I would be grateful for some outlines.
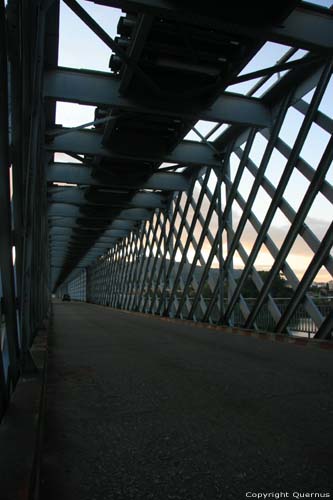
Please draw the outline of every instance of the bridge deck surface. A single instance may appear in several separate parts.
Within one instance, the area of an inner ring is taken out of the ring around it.
[[[333,374],[332,351],[259,340],[255,338],[226,334],[203,328],[193,328],[187,324],[172,323],[82,303],[55,303],[54,308],[54,327],[50,337],[45,435],[41,475],[41,500],[107,500],[154,499],[194,500],[246,498],[246,492],[289,492],[292,499],[292,491],[333,493],[332,452],[333,430]]]

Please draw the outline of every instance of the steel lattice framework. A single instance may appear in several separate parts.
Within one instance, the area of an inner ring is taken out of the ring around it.
[[[97,0],[88,2],[122,9],[116,38],[112,38],[76,0],[63,1],[110,50],[110,72],[58,67],[59,0],[9,0],[6,9],[0,1],[1,41],[0,121],[1,300],[0,413],[7,404],[10,392],[28,361],[30,346],[47,313],[50,292],[70,293],[72,298],[129,310],[288,334],[301,327],[300,320],[311,326],[311,334],[319,339],[330,339],[333,325],[332,305],[315,299],[309,289],[321,269],[333,278],[332,230],[333,180],[332,58],[333,50],[332,11],[309,3],[285,0],[264,11],[259,1],[241,9],[236,5],[218,5],[210,0],[198,7],[189,2],[165,0]],[[58,101],[95,106],[94,122],[72,128],[56,125],[55,110]],[[268,42],[286,46],[281,59],[247,73],[245,68]],[[307,259],[300,274],[295,268],[293,257],[298,246],[306,249]],[[288,293],[286,297],[276,296],[276,283],[282,281]],[[320,232],[314,222],[314,212],[324,211]],[[212,123],[209,132],[202,132],[201,122]],[[235,91],[236,86],[251,83],[245,92]],[[54,154],[66,154],[67,162],[60,162]],[[269,263],[263,272],[261,262],[262,255]],[[276,220],[284,223],[277,237]]]

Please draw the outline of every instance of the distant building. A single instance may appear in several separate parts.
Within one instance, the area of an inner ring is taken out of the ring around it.
[[[326,282],[315,282],[314,281],[313,286],[316,286],[318,288],[325,288],[326,286]]]

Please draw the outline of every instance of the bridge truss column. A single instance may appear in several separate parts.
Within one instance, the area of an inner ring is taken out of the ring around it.
[[[10,174],[11,165],[9,147],[9,122],[8,109],[9,105],[8,96],[8,67],[7,34],[5,12],[3,2],[0,2],[0,211],[1,215],[0,232],[0,272],[2,289],[0,311],[1,315],[0,334],[0,388],[1,392],[0,399],[0,418],[8,399],[11,389],[16,383],[19,376],[19,345],[16,302],[16,297],[13,258],[13,227],[11,209]]]
[[[4,1],[0,1],[0,47],[1,58],[0,103],[0,201],[1,222],[0,227],[1,311],[0,354],[0,385],[7,401],[21,373],[35,368],[30,355],[30,349],[38,329],[43,328],[49,305],[49,277],[47,188],[45,169],[44,132],[47,119],[44,115],[44,108],[42,96],[42,83],[45,61],[45,48],[48,44],[46,28],[50,30],[50,18],[47,11],[51,4],[34,0],[30,2],[9,2],[4,8]],[[52,117],[52,105],[47,111]]]

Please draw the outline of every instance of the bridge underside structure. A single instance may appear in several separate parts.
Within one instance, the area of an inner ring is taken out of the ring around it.
[[[58,66],[59,20],[59,0],[8,0],[6,7],[0,2],[1,68],[0,91],[1,327],[0,386],[1,414],[26,363],[34,337],[48,312],[50,293],[70,293],[72,298],[127,310],[280,333],[290,335],[300,317],[314,325],[314,339],[331,339],[333,313],[330,305],[324,307],[309,291],[320,271],[333,278],[333,185],[333,126],[332,99],[333,11],[306,2],[282,1],[264,11],[259,0],[243,6],[208,1],[197,7],[184,0],[100,0],[81,2],[64,0],[64,4],[110,49],[110,71],[96,71]],[[74,103],[95,107],[94,122],[72,128],[56,125],[56,102]],[[118,37],[112,38],[88,12],[92,3],[122,9],[118,24]],[[245,68],[270,46],[283,48],[277,61],[268,55],[253,71]],[[276,297],[277,280],[289,292],[283,301]],[[302,271],[295,264],[303,251]]]

